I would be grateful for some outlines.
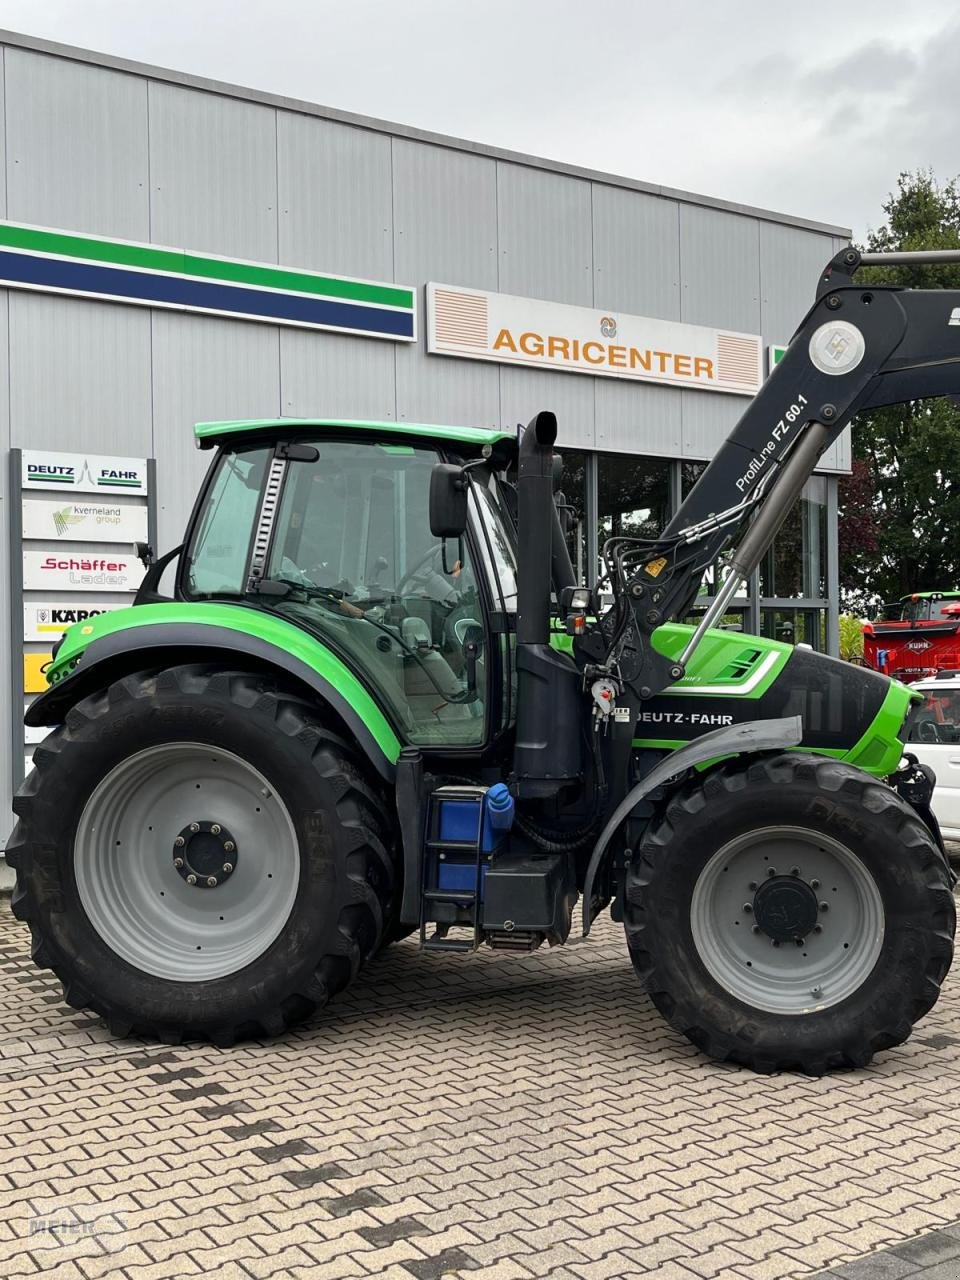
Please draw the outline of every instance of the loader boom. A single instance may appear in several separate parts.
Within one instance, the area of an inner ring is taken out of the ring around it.
[[[705,631],[722,617],[733,594],[760,562],[821,455],[858,412],[891,404],[960,392],[960,290],[919,290],[893,286],[859,286],[853,278],[860,265],[960,264],[960,249],[914,253],[864,254],[847,247],[832,260],[820,281],[817,300],[802,322],[783,357],[660,537],[655,540],[611,539],[603,549],[616,600],[618,623],[608,626],[606,661],[617,665],[625,653],[632,655],[630,682],[644,699],[654,696],[681,677]],[[704,571],[739,537],[723,584],[678,661],[668,662],[654,650],[649,637],[663,622],[683,619],[694,605]]]

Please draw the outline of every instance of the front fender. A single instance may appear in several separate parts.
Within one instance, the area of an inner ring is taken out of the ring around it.
[[[30,727],[61,724],[71,706],[134,670],[213,658],[228,665],[244,660],[271,669],[309,690],[336,712],[378,774],[391,784],[401,744],[381,709],[354,673],[323,643],[282,618],[231,605],[172,603],[140,606],[98,616],[69,630],[48,675],[51,687],[31,704],[24,719]]]
[[[610,817],[595,845],[585,876],[583,895],[583,936],[588,936],[591,927],[590,908],[595,878],[611,840],[633,810],[646,796],[672,778],[684,773],[688,769],[722,757],[753,752],[788,749],[799,744],[804,736],[801,716],[751,721],[727,726],[705,734],[666,756],[629,792]]]

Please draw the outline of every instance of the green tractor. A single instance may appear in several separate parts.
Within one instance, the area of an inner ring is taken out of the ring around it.
[[[328,1002],[388,943],[416,931],[423,950],[526,952],[568,939],[579,901],[584,933],[605,908],[624,923],[630,958],[649,995],[669,1023],[709,1055],[764,1070],[854,1067],[903,1040],[936,1000],[953,953],[953,882],[930,805],[933,777],[902,752],[915,694],[875,672],[777,641],[715,629],[736,589],[758,562],[823,451],[860,407],[960,390],[960,330],[946,326],[953,295],[855,286],[856,250],[834,259],[788,352],[670,524],[656,539],[613,538],[603,547],[604,577],[596,590],[576,582],[563,533],[556,418],[543,411],[521,432],[407,424],[285,419],[199,425],[198,445],[215,453],[182,545],[150,565],[134,606],[74,625],[56,646],[45,692],[28,710],[27,723],[52,727],[14,803],[19,822],[6,850],[18,878],[12,908],[31,927],[34,961],[58,974],[71,1005],[99,1012],[116,1033],[232,1041],[285,1030]],[[699,625],[685,625],[705,570],[722,556],[727,576]]]

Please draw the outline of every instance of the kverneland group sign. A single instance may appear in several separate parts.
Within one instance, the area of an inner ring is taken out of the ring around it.
[[[549,367],[574,372],[745,395],[755,395],[762,380],[762,342],[759,336],[652,318],[589,309],[516,296],[432,283],[427,285],[427,348],[432,353],[537,367]]]

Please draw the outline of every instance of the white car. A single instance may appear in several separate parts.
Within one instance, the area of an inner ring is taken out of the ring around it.
[[[945,839],[960,840],[960,672],[942,671],[935,676],[916,682],[911,688],[924,695],[924,702],[912,716],[907,748],[921,763],[930,765],[937,776],[932,802],[932,807]]]

